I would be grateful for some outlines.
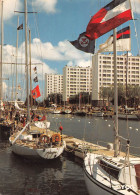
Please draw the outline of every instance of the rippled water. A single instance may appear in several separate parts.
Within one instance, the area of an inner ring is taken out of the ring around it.
[[[75,160],[70,158],[65,154],[61,157],[57,159],[49,161],[42,161],[38,160],[36,161],[26,160],[19,157],[11,153],[10,147],[9,147],[0,152],[0,194],[7,195],[16,195],[14,194],[21,195],[27,194],[43,195],[47,194],[48,195],[56,195],[75,194],[79,193],[84,195],[88,194],[84,182],[82,168],[80,164],[75,162]]]
[[[9,144],[5,141],[1,141],[0,144],[0,194],[5,195],[28,195],[32,194],[37,195],[88,195],[84,180],[82,166],[82,162],[79,160],[65,153],[59,158],[54,160],[48,161],[35,161],[27,160],[17,156],[12,153]],[[103,145],[106,145],[107,142],[113,142],[113,123],[112,119],[108,119],[89,117],[79,117],[71,115],[53,115],[49,114],[48,119],[51,123],[51,129],[58,130],[60,122],[63,126],[63,133],[72,136],[92,142],[96,143],[98,142]],[[128,136],[128,131],[131,139],[131,144],[136,146],[139,148],[132,148],[132,151],[138,154],[140,153],[139,150],[140,144],[139,140],[140,136],[140,122],[134,121],[129,121],[127,124],[126,121],[119,121],[120,134],[124,136]]]

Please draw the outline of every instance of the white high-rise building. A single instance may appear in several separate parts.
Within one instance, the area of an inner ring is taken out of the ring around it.
[[[65,66],[63,69],[63,101],[65,102],[70,100],[68,99],[72,96],[79,94],[81,92],[87,92],[91,93],[92,91],[92,72],[91,67],[82,67],[74,66],[76,67],[70,66]]]
[[[94,55],[92,59],[92,71],[93,76],[92,83],[92,101],[98,102],[100,99],[100,91],[101,87],[110,87],[114,82],[114,59],[112,54],[107,55],[98,53]],[[120,55],[122,56],[117,56],[117,79],[118,83],[120,83],[124,85],[126,85],[126,77],[127,79],[127,84],[134,85],[139,85],[140,87],[140,56],[128,56],[128,63],[127,60],[127,55]],[[127,68],[127,75],[126,73],[126,66]]]
[[[47,98],[49,94],[58,93],[62,94],[63,90],[63,75],[51,74],[45,74],[45,98]]]

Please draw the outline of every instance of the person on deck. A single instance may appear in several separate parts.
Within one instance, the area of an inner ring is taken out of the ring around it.
[[[11,108],[10,113],[10,120],[12,120],[12,118],[13,112]]]
[[[23,122],[23,127],[25,127],[26,121],[26,117],[24,113]]]
[[[20,118],[19,112],[16,112],[15,119],[17,126]]]
[[[32,121],[35,117],[35,114],[33,110],[32,113],[31,119]]]

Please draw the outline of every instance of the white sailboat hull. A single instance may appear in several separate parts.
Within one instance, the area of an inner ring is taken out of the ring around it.
[[[123,194],[121,193],[116,192],[113,190],[110,189],[112,188],[108,188],[105,186],[101,184],[103,183],[100,183],[89,174],[88,173],[84,168],[84,175],[85,181],[89,194],[90,195],[95,195],[93,194],[98,195],[114,195],[112,194],[117,195]]]
[[[55,110],[51,113],[56,114],[60,114],[62,112],[59,110]]]
[[[97,195],[120,195],[131,195],[138,194],[137,190],[135,189],[137,184],[136,183],[136,177],[131,178],[133,185],[133,187],[129,182],[129,174],[126,174],[127,176],[123,182],[119,181],[120,180],[115,179],[106,173],[101,167],[99,161],[99,157],[100,159],[101,155],[95,154],[89,154],[85,157],[84,162],[84,173],[85,181],[89,194],[92,195],[96,194]],[[136,157],[133,162],[135,161],[135,163],[133,164],[140,162],[140,159],[136,159]],[[133,172],[132,168],[131,170],[131,173],[135,173],[135,171]]]
[[[102,112],[94,112],[93,111],[92,116],[101,117],[105,116],[104,115],[104,113]]]
[[[118,118],[124,120],[139,120],[136,114],[118,114]]]
[[[15,144],[13,144],[11,148],[12,148],[12,152],[16,153],[15,154],[29,158],[36,158],[49,159],[53,159],[58,157],[63,153],[65,146],[64,144],[61,146],[53,148],[49,147],[51,148],[47,148],[35,149],[31,147],[31,148],[27,146]]]
[[[89,194],[90,195],[95,195],[93,194],[100,195],[102,194],[107,195],[111,194],[113,193],[105,192],[105,189],[103,189],[100,187],[101,186],[93,182],[97,182],[95,180],[88,175],[87,176],[84,172],[84,176],[86,184]]]
[[[73,112],[71,110],[67,109],[65,110],[65,114],[71,114]]]

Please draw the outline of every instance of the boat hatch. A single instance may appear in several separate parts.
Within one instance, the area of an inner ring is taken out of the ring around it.
[[[32,134],[33,138],[39,138],[41,134]]]
[[[33,131],[30,131],[30,134],[41,134],[41,132],[37,130]]]
[[[36,138],[40,137],[41,133],[38,131],[33,131],[29,133],[34,137],[32,138]]]
[[[120,170],[120,169],[115,166],[113,166],[114,164],[111,165],[111,162],[109,163],[105,161],[102,159],[103,160],[99,160],[99,163],[103,170],[105,170],[108,174],[117,179],[118,179],[119,174]]]

